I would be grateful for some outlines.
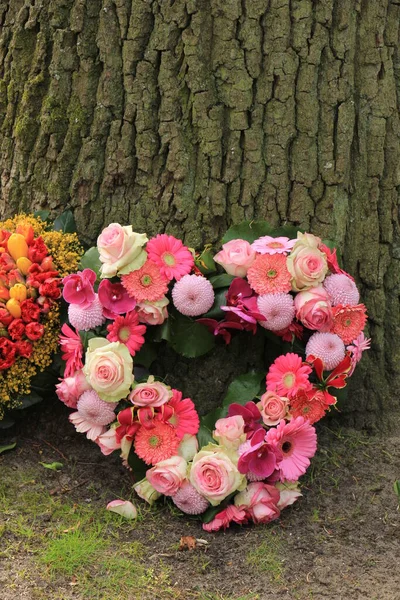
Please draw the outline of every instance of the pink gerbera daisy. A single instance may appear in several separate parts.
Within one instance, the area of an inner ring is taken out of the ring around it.
[[[165,295],[168,290],[168,283],[166,278],[161,273],[159,267],[153,262],[148,259],[141,268],[133,271],[127,275],[122,276],[122,283],[129,295],[134,298],[138,302],[150,301],[151,302],[159,300]]]
[[[159,268],[161,273],[170,281],[174,278],[178,281],[184,275],[189,273],[194,265],[194,259],[188,248],[178,239],[173,236],[164,234],[159,234],[148,242],[146,248],[149,259],[153,261]]]
[[[287,268],[286,256],[281,254],[270,255],[265,253],[264,255],[258,255],[253,263],[249,268],[247,272],[247,279],[252,289],[257,293],[261,295],[263,294],[289,292],[291,289],[291,276]]]
[[[307,391],[312,388],[308,377],[312,370],[310,366],[303,363],[299,355],[292,353],[288,353],[277,358],[271,366],[268,372],[266,380],[267,386],[267,391],[272,391],[276,392],[281,396],[291,398],[297,394],[301,390]]]
[[[366,312],[366,307],[362,303],[354,306],[345,306],[339,305],[333,308],[334,319],[333,324],[332,331],[341,337],[345,344],[348,344],[358,337],[364,328],[367,319]]]
[[[114,322],[108,325],[107,328],[108,332],[107,339],[111,342],[120,342],[126,345],[131,355],[134,356],[136,352],[140,349],[144,342],[144,335],[146,331],[146,326],[139,324],[139,318],[136,312],[132,311],[123,316],[119,316],[115,318]]]
[[[162,421],[154,421],[154,426],[151,428],[141,427],[135,437],[135,450],[138,456],[147,464],[154,464],[167,459],[176,454],[179,446],[180,442],[173,428]]]
[[[189,398],[182,399],[182,394],[180,391],[173,389],[173,396],[165,406],[173,409],[173,414],[168,418],[168,422],[175,429],[175,433],[179,440],[183,438],[185,434],[196,435],[199,429],[200,424],[199,417],[194,404],[192,400]]]
[[[350,377],[353,373],[357,364],[361,360],[363,352],[370,349],[371,338],[366,338],[362,331],[354,341],[353,339],[352,345],[347,346],[347,350],[352,353],[351,360],[352,363],[350,372],[348,373]]]
[[[67,324],[63,324],[61,330],[64,335],[60,335],[59,339],[59,343],[62,353],[62,358],[66,363],[64,374],[64,377],[67,378],[83,368],[82,355],[83,357],[83,345],[80,337],[78,333],[73,331]]]
[[[283,419],[276,428],[272,428],[267,432],[266,439],[271,446],[276,448],[276,451],[281,453],[282,458],[278,459],[278,466],[281,481],[297,481],[301,475],[305,473],[310,464],[310,458],[315,454],[317,446],[317,437],[314,427],[304,417],[299,416],[286,423]]]
[[[285,254],[290,252],[295,244],[297,240],[291,240],[286,237],[281,237],[263,236],[251,244],[253,250],[254,250],[260,254]]]

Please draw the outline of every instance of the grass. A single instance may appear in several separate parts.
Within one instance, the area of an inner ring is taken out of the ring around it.
[[[255,548],[248,553],[246,559],[247,564],[259,573],[267,574],[270,581],[276,583],[281,582],[284,571],[284,565],[281,557],[282,553],[281,543],[274,529],[266,529],[264,533],[265,538],[258,547]]]

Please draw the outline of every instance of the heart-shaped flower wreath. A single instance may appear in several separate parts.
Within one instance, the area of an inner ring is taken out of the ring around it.
[[[69,417],[76,429],[98,444],[105,456],[118,449],[138,482],[133,486],[140,497],[151,503],[161,495],[168,496],[185,513],[202,515],[204,528],[210,532],[233,523],[263,523],[278,518],[280,511],[301,496],[297,481],[306,471],[318,445],[314,425],[337,401],[333,391],[343,388],[369,342],[362,333],[367,319],[354,279],[340,268],[335,249],[314,235],[287,228],[273,231],[266,222],[252,222],[231,228],[223,239],[222,249],[214,257],[210,247],[197,254],[172,235],[160,234],[149,240],[146,235],[134,232],[131,226],[109,225],[81,261],[81,271],[64,278],[64,298],[68,304],[69,325],[62,327],[61,346],[66,363],[64,377],[56,388],[60,400],[75,410]],[[157,353],[145,349],[156,340],[165,339],[176,351],[192,358],[207,353],[220,339],[228,345],[235,330],[257,331],[258,326],[281,341],[288,351],[277,357],[268,370],[263,391],[259,372],[240,376],[231,386],[222,406],[200,420],[193,401],[150,375],[144,382],[136,380],[133,365],[149,367]],[[216,272],[219,264],[225,272]]]

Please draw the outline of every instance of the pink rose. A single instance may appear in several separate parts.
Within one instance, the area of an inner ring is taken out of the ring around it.
[[[248,515],[256,524],[263,523],[267,523],[279,517],[280,511],[277,506],[280,495],[279,491],[273,486],[260,482],[255,482],[249,484],[245,490],[235,496],[234,501],[235,505],[241,509],[244,509]]]
[[[309,329],[325,332],[330,331],[333,321],[333,315],[329,295],[323,286],[318,286],[309,290],[298,293],[295,298],[296,317]]]
[[[288,482],[282,483],[280,482],[275,484],[276,489],[279,491],[280,495],[279,501],[277,507],[281,510],[291,505],[302,495],[298,488],[299,485],[298,482]]]
[[[102,400],[108,402],[117,402],[128,395],[134,379],[133,374],[133,360],[126,345],[119,342],[110,342],[103,338],[90,338],[88,345],[85,364],[83,371],[91,386],[97,393]]]
[[[237,455],[225,448],[212,444],[208,444],[194,457],[190,473],[190,482],[196,490],[210,502],[213,506],[217,506],[229,495],[243,486],[246,480],[242,474],[237,470]]]
[[[261,413],[264,424],[268,426],[274,426],[278,424],[280,420],[285,418],[288,410],[289,399],[285,397],[281,397],[274,392],[268,391],[261,396],[260,401],[257,405]]]
[[[72,376],[62,379],[59,384],[56,385],[56,393],[59,399],[70,408],[76,408],[79,397],[86,391],[90,389],[90,386],[82,370],[80,370],[75,372]]]
[[[133,232],[132,226],[122,226],[116,223],[112,223],[102,231],[97,240],[97,246],[102,264],[101,273],[101,278],[110,278],[118,274],[126,274],[143,266],[147,258],[147,254],[143,249],[144,244],[148,241],[146,234],[140,234]]]
[[[130,401],[136,406],[149,407],[159,407],[166,403],[172,396],[171,388],[160,382],[156,382],[153,376],[150,376],[147,382],[145,383],[135,385],[134,389],[129,396]]]
[[[221,446],[225,446],[230,448],[237,449],[246,439],[246,435],[244,431],[245,422],[242,416],[238,415],[230,417],[224,418],[217,420],[213,437],[218,441]]]
[[[222,250],[214,256],[214,261],[221,265],[228,274],[240,277],[245,277],[248,269],[252,264],[256,257],[256,253],[247,241],[240,239],[236,239],[228,242],[222,246]]]
[[[138,304],[136,308],[138,314],[139,322],[148,324],[149,325],[159,325],[163,323],[168,316],[167,304],[168,306],[169,301],[165,296],[157,301],[151,303],[147,301]]]
[[[287,267],[292,277],[292,290],[297,291],[307,290],[312,287],[318,286],[324,279],[328,271],[328,267],[326,255],[318,249],[321,239],[311,234],[301,234],[299,231],[297,241],[292,251],[287,258]]]
[[[100,435],[95,439],[95,443],[99,446],[102,453],[106,456],[110,455],[113,451],[121,448],[121,443],[117,442],[116,429],[112,427],[110,429]]]
[[[187,463],[181,456],[172,456],[170,458],[160,462],[146,472],[146,478],[155,490],[164,495],[169,496],[175,495],[185,480],[187,471]]]
[[[66,302],[72,304],[78,304],[82,308],[87,308],[95,301],[95,293],[93,287],[96,280],[96,273],[90,269],[85,269],[81,272],[78,272],[64,277],[63,282],[63,296]]]

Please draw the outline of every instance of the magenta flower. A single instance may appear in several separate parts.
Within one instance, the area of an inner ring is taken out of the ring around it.
[[[231,404],[228,409],[228,416],[230,417],[238,415],[242,416],[245,422],[244,432],[246,433],[248,438],[252,435],[258,430],[263,428],[261,422],[261,413],[255,403],[249,400],[244,406],[236,403]]]
[[[238,469],[240,473],[245,474],[249,472],[262,479],[269,477],[275,470],[277,466],[277,456],[275,448],[265,441],[265,430],[260,428],[254,433],[252,437],[239,447],[239,454]]]
[[[144,336],[146,330],[146,326],[139,323],[139,318],[136,312],[132,311],[123,316],[117,316],[113,322],[106,327],[108,332],[107,339],[111,342],[120,342],[126,345],[131,355],[134,356],[136,352],[140,350],[145,341]]]
[[[226,344],[229,344],[231,340],[231,334],[228,330],[230,329],[243,330],[244,326],[240,322],[232,321],[226,321],[226,320],[218,322],[217,320],[209,318],[201,318],[196,320],[197,322],[202,324],[208,328],[208,329],[213,335],[218,336],[218,335],[222,336]]]
[[[103,279],[100,284],[98,291],[98,296],[103,308],[103,313],[106,318],[113,320],[120,314],[124,314],[134,309],[136,305],[136,300],[130,297],[128,293],[121,283],[112,283],[107,279]]]
[[[85,269],[81,272],[78,272],[64,277],[63,282],[63,297],[67,303],[79,305],[83,308],[85,308],[92,304],[95,299],[95,293],[93,287],[96,280],[96,273],[90,269]]]
[[[303,416],[293,418],[288,424],[283,419],[276,428],[272,428],[267,432],[266,439],[280,454],[278,461],[278,468],[280,472],[281,481],[297,481],[301,475],[305,473],[310,464],[310,458],[314,456],[317,448],[317,439],[315,428]]]
[[[256,324],[257,320],[265,321],[265,317],[259,312],[257,305],[257,297],[254,292],[246,281],[238,277],[233,280],[226,295],[227,302],[227,306],[221,306],[221,309],[227,312],[232,312],[240,318],[247,322]]]

